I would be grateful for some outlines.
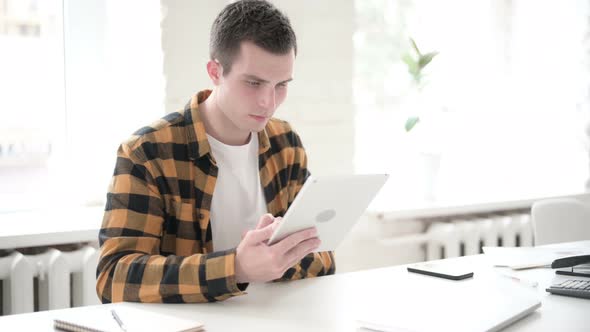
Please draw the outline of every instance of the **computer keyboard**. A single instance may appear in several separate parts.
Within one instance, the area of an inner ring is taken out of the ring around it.
[[[552,285],[545,291],[555,294],[577,297],[590,299],[590,280],[575,279],[571,279],[565,281],[558,284]]]

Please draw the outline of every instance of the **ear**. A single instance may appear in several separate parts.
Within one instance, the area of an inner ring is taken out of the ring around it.
[[[214,85],[218,85],[223,74],[223,68],[220,63],[216,60],[210,60],[207,64],[207,70],[208,74],[212,81]]]

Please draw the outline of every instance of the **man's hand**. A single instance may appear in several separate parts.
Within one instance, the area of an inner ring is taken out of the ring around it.
[[[235,260],[236,272],[236,278],[238,283],[252,282],[265,282],[280,278],[287,270],[294,265],[304,257],[318,248],[321,242],[317,237],[317,230],[314,228],[307,229],[290,235],[278,242],[270,246],[266,243],[280,222],[280,218],[275,218],[269,214],[265,214],[260,219],[256,229],[247,232],[238,246]]]

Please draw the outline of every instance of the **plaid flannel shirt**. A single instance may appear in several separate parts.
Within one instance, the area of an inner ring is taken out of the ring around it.
[[[235,274],[235,249],[213,252],[210,213],[211,201],[218,172],[206,135],[204,125],[199,116],[198,105],[208,97],[211,91],[205,90],[194,96],[182,112],[171,113],[149,126],[141,129],[119,147],[114,175],[109,189],[103,222],[99,235],[101,250],[97,273],[97,293],[103,303],[123,301],[154,302],[206,302],[223,300],[243,293],[248,284],[237,284]],[[309,175],[305,151],[298,136],[286,122],[271,118],[263,131],[259,132],[259,171],[268,211],[275,216],[283,216]],[[310,253],[293,267],[289,268],[280,280],[291,280],[335,273],[333,252]]]

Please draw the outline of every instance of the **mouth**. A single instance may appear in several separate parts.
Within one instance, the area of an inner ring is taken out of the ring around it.
[[[265,116],[251,115],[253,114],[249,115],[250,117],[259,122],[263,122],[267,120],[269,118]]]

